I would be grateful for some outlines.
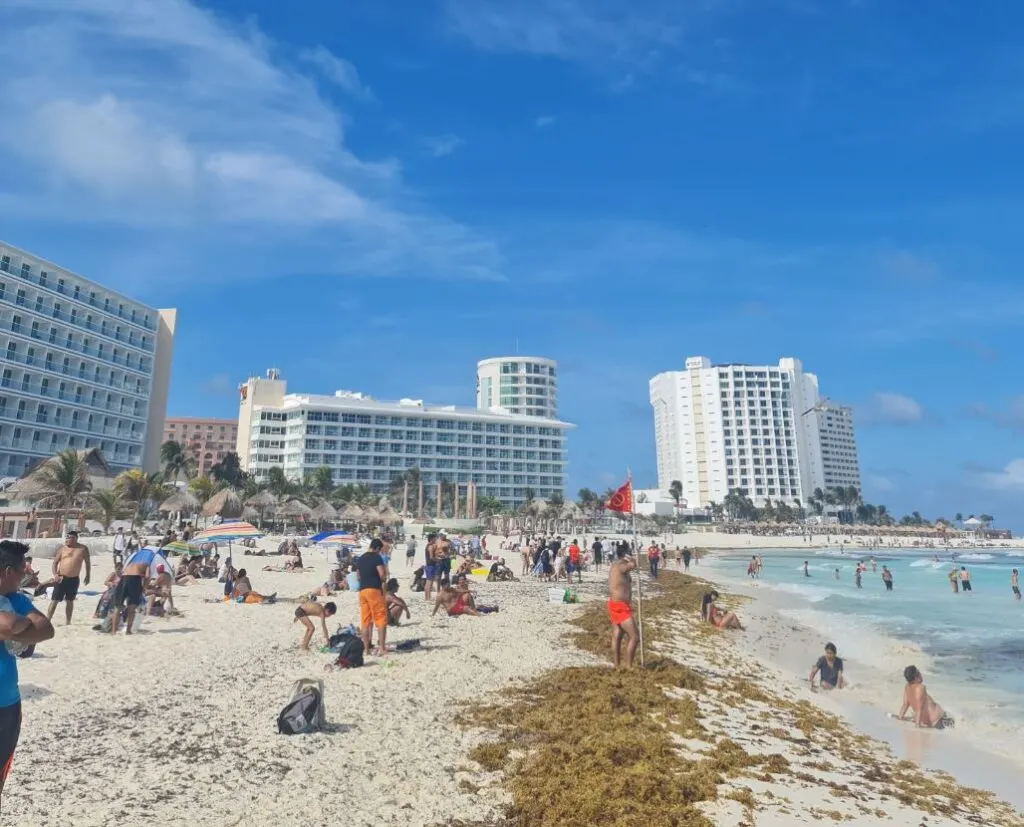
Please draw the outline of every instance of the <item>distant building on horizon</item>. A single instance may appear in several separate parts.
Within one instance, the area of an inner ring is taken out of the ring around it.
[[[159,469],[177,310],[152,308],[13,246],[0,242],[0,457],[0,477],[18,477],[42,460],[68,449],[99,449],[113,472],[140,467],[149,472]]]
[[[759,507],[768,499],[806,507],[815,489],[841,485],[861,488],[852,410],[821,398],[816,375],[804,372],[800,360],[783,357],[777,365],[759,366],[740,364],[713,365],[706,357],[688,357],[685,370],[657,374],[649,383],[650,402],[653,407],[659,488],[667,490],[675,479],[683,485],[683,497],[691,508],[703,508],[713,502],[721,504],[731,490],[744,491]]]
[[[477,367],[477,408],[481,410],[503,409],[513,414],[553,419],[558,419],[557,394],[557,362],[543,357],[509,356],[489,358],[479,361]]]
[[[180,417],[169,417],[164,421],[163,442],[174,441],[182,445],[186,453],[193,458],[198,475],[208,475],[210,468],[221,460],[225,454],[236,450],[238,431],[238,420],[210,418]]]
[[[262,481],[273,467],[281,468],[289,479],[300,480],[320,466],[330,467],[335,484],[358,483],[385,494],[395,477],[412,468],[419,468],[424,485],[432,492],[437,484],[473,484],[478,495],[492,497],[510,506],[524,501],[528,488],[540,499],[565,490],[566,432],[574,426],[553,418],[511,413],[507,411],[425,404],[422,400],[379,401],[361,393],[340,390],[331,395],[288,393],[286,383],[277,370],[268,370],[265,377],[252,377],[240,386],[237,450],[243,468]]]

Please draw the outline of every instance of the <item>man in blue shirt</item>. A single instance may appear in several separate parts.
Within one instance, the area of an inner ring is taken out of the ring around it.
[[[8,540],[0,541],[0,730],[0,796],[12,765],[14,752],[19,739],[21,722],[21,708],[16,659],[10,648],[17,649],[51,639],[54,635],[53,627],[45,615],[34,608],[30,599],[18,591],[25,567],[25,557],[29,549],[25,544]]]

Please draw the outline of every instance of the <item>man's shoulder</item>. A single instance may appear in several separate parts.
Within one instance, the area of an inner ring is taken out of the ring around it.
[[[16,592],[7,596],[17,614],[22,615],[26,615],[35,610],[32,600],[19,592]]]

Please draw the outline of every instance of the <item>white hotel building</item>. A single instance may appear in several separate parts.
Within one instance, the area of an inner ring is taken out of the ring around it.
[[[527,488],[543,499],[564,491],[566,467],[566,431],[573,426],[558,419],[515,414],[505,410],[425,405],[421,400],[379,401],[359,393],[338,390],[334,395],[286,394],[286,382],[272,369],[265,378],[251,378],[240,387],[237,452],[243,469],[264,480],[272,467],[280,467],[289,479],[300,480],[319,466],[330,467],[335,484],[358,483],[386,493],[392,478],[411,468],[419,468],[424,486],[446,483],[474,483],[479,495],[494,497],[509,505],[523,501]]]
[[[514,356],[516,357],[498,357],[479,361],[477,368],[477,409],[501,408],[514,414],[557,419],[557,366],[555,361],[543,358]]]
[[[18,477],[39,460],[66,449],[99,448],[114,471],[142,466],[146,471],[158,471],[177,311],[151,308],[0,241],[0,477]]]
[[[737,364],[713,365],[705,356],[686,359],[686,370],[659,374],[650,380],[650,398],[654,414],[659,489],[667,490],[673,480],[680,480],[688,507],[705,507],[711,502],[721,503],[731,490],[743,490],[760,506],[767,498],[806,505],[815,489],[860,484],[851,409],[826,403],[819,395],[817,376],[803,371],[800,360],[785,358],[772,367]]]

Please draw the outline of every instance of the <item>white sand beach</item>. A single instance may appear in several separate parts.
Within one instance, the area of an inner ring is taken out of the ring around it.
[[[80,597],[73,626],[66,628],[59,610],[56,637],[19,665],[24,704],[23,735],[4,800],[4,815],[13,823],[64,823],[84,827],[121,824],[188,825],[437,825],[498,817],[507,798],[497,774],[483,772],[466,754],[489,733],[461,728],[452,719],[463,701],[501,702],[500,691],[557,667],[599,663],[567,641],[570,620],[581,607],[548,603],[546,583],[473,583],[483,603],[498,603],[501,612],[483,617],[431,617],[421,594],[410,593],[411,571],[397,558],[393,570],[412,609],[412,621],[389,631],[389,642],[420,638],[420,649],[369,660],[363,669],[324,671],[332,656],[297,650],[301,627],[291,622],[294,604],[244,605],[218,603],[222,586],[211,580],[174,590],[180,617],[146,619],[138,635],[113,637],[91,630],[96,597]],[[769,782],[731,781],[715,802],[704,805],[715,825],[785,825],[818,821],[833,812],[855,825],[950,825],[962,822],[899,803],[885,784],[856,780],[857,767],[836,765],[825,773],[833,784],[862,784],[856,796],[836,797],[834,788],[781,774]],[[749,748],[781,753],[789,763],[825,765],[820,754],[800,741],[772,737],[771,710],[739,711],[720,702],[713,689],[700,701],[707,728]],[[739,669],[774,693],[789,696],[795,691],[783,671],[753,668],[749,651],[725,634],[711,645],[689,631],[696,618],[680,616],[673,658],[709,674]],[[324,679],[328,732],[292,737],[276,734],[276,717],[296,678]],[[331,567],[317,551],[306,554],[307,570],[301,573],[262,572],[262,565],[279,565],[282,558],[243,556],[235,552],[236,565],[247,568],[256,591],[293,598],[323,583]],[[358,620],[356,595],[342,592],[329,631]],[[579,593],[585,599],[604,600],[604,578],[589,572]],[[99,584],[110,568],[109,554],[98,552],[92,581]],[[741,787],[751,788],[756,808],[725,796]],[[889,747],[873,741],[864,751],[888,761]],[[777,634],[751,622],[746,636]],[[1005,811],[993,810],[992,824],[1010,824]],[[679,744],[682,750],[707,750],[708,744]]]

